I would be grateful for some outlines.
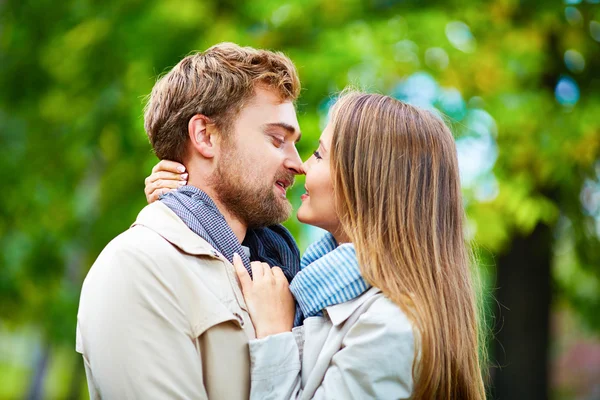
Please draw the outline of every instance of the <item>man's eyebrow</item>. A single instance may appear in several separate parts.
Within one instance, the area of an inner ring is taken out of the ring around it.
[[[278,127],[284,129],[288,134],[292,135],[296,133],[297,132],[298,133],[298,137],[295,142],[297,143],[301,140],[302,134],[302,133],[296,130],[295,127],[289,124],[281,122],[277,122],[273,123],[269,123],[264,125],[264,129],[271,127]]]

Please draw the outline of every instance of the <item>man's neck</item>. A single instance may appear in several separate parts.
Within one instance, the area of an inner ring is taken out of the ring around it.
[[[210,197],[224,217],[227,223],[232,230],[235,235],[240,243],[242,243],[246,235],[247,231],[247,225],[238,218],[231,213],[219,200],[212,188],[190,182],[188,184],[196,187],[204,192]]]
[[[217,207],[224,217],[227,223],[234,233],[241,245],[246,235],[247,231],[247,226],[235,216],[231,214],[227,208],[219,202],[216,196],[207,193],[215,203]]]

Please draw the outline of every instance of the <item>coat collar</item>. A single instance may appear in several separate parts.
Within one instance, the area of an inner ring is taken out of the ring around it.
[[[185,223],[168,207],[160,201],[156,201],[141,210],[132,226],[143,226],[154,231],[182,251],[188,254],[197,256],[202,255],[210,256],[220,258],[220,253],[206,241],[189,229]]]
[[[325,309],[333,325],[336,326],[341,324],[347,320],[356,310],[376,294],[381,293],[381,290],[375,287],[372,287],[364,293],[358,297],[352,300],[342,303],[330,306]]]

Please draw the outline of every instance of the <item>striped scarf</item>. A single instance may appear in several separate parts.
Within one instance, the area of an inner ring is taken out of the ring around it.
[[[205,240],[231,262],[233,262],[233,254],[238,252],[251,277],[252,275],[250,261],[257,261],[265,262],[272,266],[279,265],[287,278],[290,282],[299,270],[300,257],[298,248],[293,238],[287,229],[281,225],[273,225],[268,227],[253,229],[248,229],[244,240],[241,245],[238,239],[213,201],[205,192],[193,186],[183,186],[175,192],[170,192],[164,195],[159,199],[167,206],[195,233]],[[250,258],[243,249],[242,244],[250,249]]]
[[[309,246],[301,260],[300,271],[289,286],[297,302],[297,307],[294,325],[298,326],[302,324],[304,318],[322,315],[322,311],[325,307],[349,301],[359,296],[371,287],[362,279],[353,243],[346,243],[338,246],[332,234],[326,233],[321,239]]]

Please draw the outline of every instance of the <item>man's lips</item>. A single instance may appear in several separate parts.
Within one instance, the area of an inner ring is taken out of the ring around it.
[[[275,186],[276,186],[280,189],[284,196],[286,194],[287,188],[291,186],[293,182],[293,181],[285,179],[280,179],[275,182]]]
[[[289,181],[283,180],[277,180],[276,182],[276,186],[277,185],[283,188],[283,189],[287,189],[290,185]]]
[[[275,185],[282,193],[284,196],[286,193],[286,188],[279,183],[276,183]]]

